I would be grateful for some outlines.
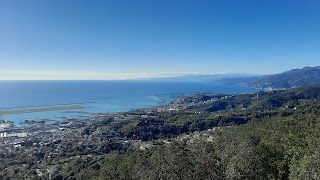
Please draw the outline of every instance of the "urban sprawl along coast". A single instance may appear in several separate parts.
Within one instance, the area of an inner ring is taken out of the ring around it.
[[[83,119],[81,118],[75,118],[58,121],[52,124],[47,124],[34,120],[28,120],[33,122],[33,126],[27,127],[14,127],[10,122],[0,121],[0,155],[5,157],[7,156],[11,156],[16,153],[23,154],[30,156],[37,156],[41,153],[43,157],[49,158],[64,153],[72,153],[72,151],[69,152],[68,149],[73,148],[87,148],[91,155],[98,154],[103,154],[106,152],[100,152],[95,149],[102,144],[112,141],[124,144],[134,144],[141,149],[149,148],[152,144],[146,144],[138,140],[133,140],[120,130],[118,131],[106,129],[104,125],[112,126],[116,126],[119,124],[139,121],[144,120],[149,121],[158,120],[161,113],[178,111],[186,109],[190,107],[202,104],[211,103],[215,101],[235,96],[233,95],[209,95],[213,97],[204,100],[202,99],[204,95],[193,95],[195,96],[182,97],[167,104],[140,109],[132,110],[127,112],[107,113],[91,113],[92,117]],[[49,145],[55,146],[48,151],[45,147]]]

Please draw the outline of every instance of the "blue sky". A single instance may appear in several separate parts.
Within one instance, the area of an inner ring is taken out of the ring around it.
[[[93,0],[89,1],[69,0],[1,0],[0,7],[0,79],[125,79],[129,78],[167,76],[192,73],[199,74],[238,73],[265,74],[279,73],[293,68],[320,65],[320,0],[314,0],[171,0]]]

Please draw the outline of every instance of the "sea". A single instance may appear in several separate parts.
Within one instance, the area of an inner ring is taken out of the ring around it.
[[[21,123],[26,119],[38,120],[45,119],[50,120],[45,123],[51,123],[68,118],[88,118],[93,115],[90,113],[109,112],[124,112],[129,110],[154,106],[172,101],[179,95],[189,95],[197,93],[236,93],[255,92],[260,90],[244,86],[234,85],[226,85],[213,82],[172,82],[145,80],[137,80],[125,81],[120,81],[0,81],[0,110],[45,107],[67,105],[82,105],[88,107],[83,109],[63,110],[4,115],[0,116],[0,120],[11,121],[16,127],[27,126],[31,125]]]

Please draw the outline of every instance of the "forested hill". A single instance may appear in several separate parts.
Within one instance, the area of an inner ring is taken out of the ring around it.
[[[191,102],[192,106],[178,111],[160,112],[149,118],[139,118],[132,121],[119,124],[111,124],[109,119],[102,119],[83,129],[81,134],[85,134],[81,144],[77,141],[65,138],[58,141],[48,142],[39,148],[34,155],[27,150],[25,154],[23,149],[29,146],[22,146],[8,156],[0,156],[0,179],[118,179],[181,179],[185,180],[202,179],[232,180],[243,179],[263,180],[268,179],[320,179],[320,84],[282,90],[245,94],[202,94],[183,98],[181,103]],[[111,131],[120,135],[113,139],[107,139],[111,137],[98,136],[99,133],[105,133]],[[47,151],[59,149],[54,157],[48,157]],[[147,149],[141,150],[137,144],[151,145]],[[15,169],[17,164],[21,165],[20,169]],[[98,142],[98,146],[94,146],[94,142]],[[30,147],[34,143],[29,141]]]
[[[307,67],[300,69],[295,69],[285,72],[279,74],[264,76],[253,77],[245,78],[247,77],[241,78],[227,78],[220,80],[220,82],[230,84],[239,84],[246,85],[259,88],[290,88],[296,86],[301,86],[315,84],[320,83],[320,66],[316,66],[318,67]]]
[[[210,104],[202,105],[196,108],[203,108],[208,110],[212,112],[213,111],[233,109],[250,109],[259,110],[274,109],[286,106],[287,105],[300,104],[297,102],[304,102],[308,101],[315,102],[320,102],[320,84],[312,85],[292,88],[287,90],[283,90],[263,92],[259,92],[259,93],[239,95],[225,99],[222,101],[216,101]]]

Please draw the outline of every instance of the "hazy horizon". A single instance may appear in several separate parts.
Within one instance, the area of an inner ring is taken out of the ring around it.
[[[320,57],[320,25],[318,21],[320,17],[320,1],[310,0],[257,1],[253,0],[235,1],[210,1],[206,0],[198,1],[185,0],[169,1],[148,1],[144,0],[132,1],[128,0],[120,1],[101,1],[97,0],[88,2],[54,0],[46,1],[35,0],[27,1],[20,0],[16,1],[0,1],[0,22],[3,28],[0,29],[0,80],[115,80],[145,78],[172,77],[180,75],[197,74],[221,74],[234,73],[257,74],[274,74],[298,68],[318,66]]]
[[[156,74],[151,73],[149,74],[146,73],[142,74],[128,74],[124,73],[118,74],[107,74],[109,73],[101,74],[96,74],[92,73],[88,74],[51,74],[51,77],[49,73],[44,74],[39,74],[28,76],[24,75],[24,78],[19,78],[19,76],[8,77],[0,76],[0,80],[148,80],[157,79],[176,78],[188,76],[224,76],[233,75],[237,77],[256,76],[265,75],[267,74],[257,74],[235,73],[230,73],[216,74],[194,73],[166,73],[160,74],[162,73]]]

